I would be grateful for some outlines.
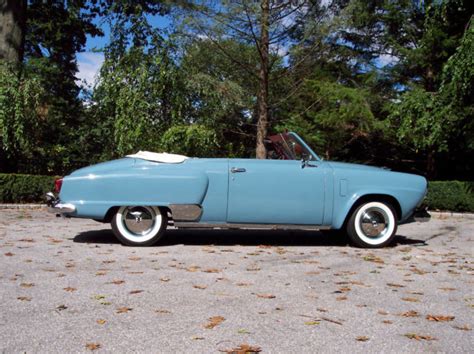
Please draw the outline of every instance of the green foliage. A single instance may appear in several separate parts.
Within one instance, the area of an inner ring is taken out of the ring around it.
[[[161,139],[161,146],[163,150],[172,153],[181,154],[192,157],[213,157],[221,155],[223,152],[218,143],[218,138],[216,132],[211,128],[206,127],[202,125],[194,124],[192,125],[176,125],[167,130],[163,135]]]
[[[49,176],[14,174],[0,174],[0,203],[17,203],[40,202],[44,201],[45,192],[46,193],[53,190],[55,177]]]
[[[288,120],[281,125],[280,129],[285,128],[299,132],[316,150],[323,153],[327,159],[332,158],[339,153],[355,140],[366,136],[375,130],[382,128],[382,124],[376,121],[369,103],[369,92],[363,89],[348,87],[339,83],[326,80],[307,80],[300,94],[291,102],[293,109]]]
[[[30,157],[37,148],[37,130],[40,125],[42,109],[41,98],[43,91],[37,78],[28,78],[4,63],[0,63],[0,150],[8,157],[13,158]]]
[[[448,181],[432,181],[434,182],[429,182],[428,191],[426,202],[430,210],[444,210],[464,212],[474,212],[474,182]]]

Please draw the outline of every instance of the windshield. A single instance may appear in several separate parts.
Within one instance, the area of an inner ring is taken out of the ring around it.
[[[292,133],[283,133],[267,137],[269,138],[270,145],[268,149],[268,154],[267,158],[272,159],[299,160],[317,160],[317,157],[296,134]]]

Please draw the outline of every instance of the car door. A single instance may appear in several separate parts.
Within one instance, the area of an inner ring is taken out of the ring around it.
[[[320,161],[311,161],[311,165],[303,168],[301,161],[292,160],[229,159],[229,194],[228,199],[227,222],[232,223],[296,224],[321,225],[324,217],[325,191],[325,163]]]

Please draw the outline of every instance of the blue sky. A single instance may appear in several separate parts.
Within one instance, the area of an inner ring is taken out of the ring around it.
[[[77,54],[78,68],[79,72],[76,75],[80,82],[85,82],[87,85],[92,86],[102,64],[104,60],[104,56],[102,52],[98,51],[108,44],[110,35],[110,29],[108,25],[105,21],[95,21],[95,24],[99,26],[104,33],[104,37],[94,37],[88,36],[86,46],[84,51]],[[160,16],[148,16],[148,20],[154,27],[165,28],[171,24],[170,18],[166,16]]]

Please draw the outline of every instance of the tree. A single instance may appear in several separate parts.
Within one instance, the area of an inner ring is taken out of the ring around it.
[[[24,47],[26,14],[27,0],[0,0],[0,59],[14,64],[18,66],[23,61]]]
[[[184,7],[184,17],[182,11],[178,14],[177,19],[185,33],[205,37],[214,44],[216,53],[231,60],[235,65],[247,70],[258,84],[255,94],[256,98],[255,106],[252,113],[256,123],[256,158],[266,158],[266,151],[264,141],[268,131],[269,120],[270,95],[269,88],[273,79],[272,74],[280,60],[281,51],[287,51],[291,41],[291,33],[296,27],[295,19],[298,15],[302,17],[312,5],[312,1],[274,1],[268,0],[252,1],[193,1],[190,6]],[[231,40],[253,46],[258,56],[258,68],[252,67],[238,57],[233,56],[221,44],[224,39]]]

